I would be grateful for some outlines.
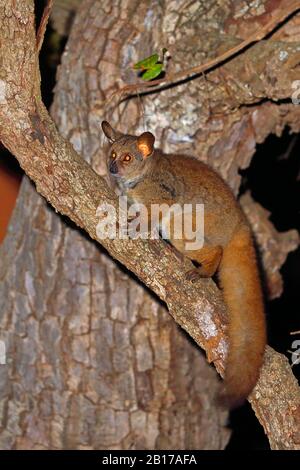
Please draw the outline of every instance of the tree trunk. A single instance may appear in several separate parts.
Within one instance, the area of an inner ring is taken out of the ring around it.
[[[214,397],[219,384],[215,371],[208,366],[202,353],[176,325],[158,300],[127,272],[113,261],[80,231],[54,212],[36,192],[25,177],[6,240],[0,249],[1,336],[7,346],[7,367],[0,367],[1,421],[0,447],[4,448],[183,449],[221,449],[227,444],[226,414],[215,406]],[[79,8],[60,68],[53,107],[53,114],[61,132],[101,175],[105,172],[103,145],[99,124],[104,117],[128,132],[150,128],[157,136],[163,150],[192,153],[217,168],[237,193],[240,180],[238,169],[247,167],[254,152],[256,142],[261,142],[271,132],[280,131],[287,122],[296,130],[299,111],[286,104],[265,103],[254,105],[264,98],[278,99],[287,97],[292,76],[291,67],[284,68],[277,58],[282,47],[280,40],[262,43],[246,52],[242,61],[239,57],[217,71],[212,71],[205,80],[200,78],[170,89],[120,103],[105,100],[123,84],[137,81],[131,64],[166,46],[172,56],[169,67],[173,71],[199,62],[236,43],[238,37],[249,34],[254,25],[247,22],[247,12],[240,16],[228,2],[184,2],[123,1],[119,2],[86,0]],[[289,53],[292,58],[297,46],[291,42]],[[256,11],[258,24],[266,19]],[[280,249],[287,254],[283,236]],[[270,73],[276,75],[276,82],[270,80]],[[259,78],[253,71],[262,68]],[[254,106],[239,107],[242,103]]]

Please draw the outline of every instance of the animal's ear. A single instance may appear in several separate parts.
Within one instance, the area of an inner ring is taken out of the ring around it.
[[[153,153],[154,147],[155,138],[153,134],[149,132],[144,132],[139,136],[137,140],[137,144],[138,148],[142,155],[144,159],[148,157]]]
[[[102,121],[101,126],[104,133],[107,138],[109,139],[110,143],[112,143],[119,139],[123,135],[121,132],[117,131],[114,129],[112,127],[107,121]]]

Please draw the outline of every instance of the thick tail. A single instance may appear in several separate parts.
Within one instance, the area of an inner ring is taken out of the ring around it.
[[[247,226],[243,226],[235,234],[224,250],[219,272],[225,301],[229,312],[229,325],[228,329],[229,341],[229,349],[225,371],[225,387],[224,394],[220,397],[222,401],[231,407],[237,406],[250,394],[258,379],[260,368],[262,364],[266,341],[266,333],[264,309],[262,292],[257,265],[255,252],[250,231]]]

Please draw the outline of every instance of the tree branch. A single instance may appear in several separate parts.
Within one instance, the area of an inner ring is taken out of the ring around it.
[[[0,84],[0,136],[3,143],[16,157],[24,170],[36,184],[37,190],[51,203],[55,210],[67,216],[97,241],[96,230],[98,220],[96,212],[99,203],[108,202],[118,209],[116,197],[107,186],[104,179],[97,175],[58,132],[41,100],[40,81],[34,24],[34,1],[10,0],[0,0],[1,50],[2,66]],[[185,269],[168,246],[162,240],[115,240],[105,239],[100,242],[111,255],[122,263],[135,274],[167,304],[170,313],[178,324],[182,326],[207,353],[208,360],[214,362],[218,372],[223,372],[226,355],[226,310],[220,293],[212,280],[202,280],[195,286],[185,280]],[[300,425],[299,411],[300,395],[296,382],[285,358],[268,348],[259,381],[250,398],[251,403],[274,448],[300,449],[299,433]]]
[[[149,82],[139,82],[127,85],[116,91],[107,99],[109,101],[116,96],[127,96],[133,93],[135,94],[140,90],[151,88],[151,91],[157,91],[169,84],[175,84],[179,82],[208,71],[246,49],[249,45],[254,44],[261,40],[265,37],[278,26],[300,9],[300,1],[298,0],[283,10],[279,10],[278,14],[263,26],[258,28],[255,32],[235,46],[205,63],[171,74],[166,74],[166,76],[161,79],[153,80]],[[158,86],[163,84],[163,87]]]
[[[37,52],[39,53],[42,46],[46,29],[47,25],[53,5],[53,0],[47,0],[47,3],[45,7],[37,33],[37,37],[36,41],[37,45]]]

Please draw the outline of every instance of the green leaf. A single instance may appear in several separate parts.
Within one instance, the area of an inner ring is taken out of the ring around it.
[[[154,54],[136,63],[133,68],[136,69],[146,70],[153,67],[157,62],[159,59],[159,58],[158,54]]]
[[[160,75],[161,72],[163,67],[163,64],[155,64],[152,68],[148,69],[142,76],[142,79],[146,81],[149,81],[155,78]]]

